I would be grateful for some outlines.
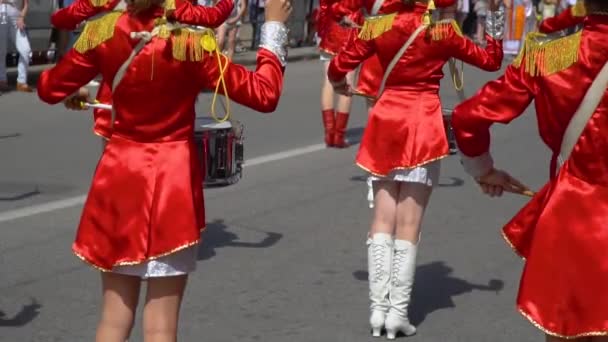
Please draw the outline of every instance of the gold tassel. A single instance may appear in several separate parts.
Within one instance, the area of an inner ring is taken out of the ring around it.
[[[89,0],[93,7],[100,7],[105,6],[108,2],[110,0]]]
[[[553,40],[549,40],[546,35],[538,33],[530,33],[527,37],[520,53],[513,63],[517,67],[523,67],[525,72],[532,76],[547,76],[566,69],[578,61],[578,55],[581,38],[581,31],[572,35]]]
[[[586,10],[584,2],[584,0],[577,0],[576,4],[575,5],[571,7],[571,12],[574,17],[582,17],[586,16]]]
[[[164,7],[166,11],[176,10],[176,4],[175,0],[165,0],[165,4]]]
[[[80,53],[84,53],[95,48],[104,42],[112,38],[114,34],[116,24],[119,18],[123,13],[119,11],[113,11],[97,19],[92,20],[88,22],[74,45],[74,49]]]
[[[391,29],[395,18],[397,13],[392,13],[385,15],[371,16],[366,19],[361,29],[358,37],[363,40],[371,40],[376,38]]]
[[[432,11],[436,10],[436,8],[435,4],[433,0],[429,0],[428,2],[427,9],[422,18],[422,24],[428,26],[432,24]]]
[[[450,34],[451,30],[454,30],[457,35],[462,37],[462,32],[459,26],[455,20],[450,19],[448,20],[443,20],[436,23],[430,28],[432,40],[439,41],[447,38]]]
[[[199,61],[203,60],[205,51],[210,53],[218,49],[217,44],[212,30],[197,31],[190,31],[186,29],[181,29],[174,32],[172,46],[173,56],[176,60],[183,61],[189,60],[190,61]]]

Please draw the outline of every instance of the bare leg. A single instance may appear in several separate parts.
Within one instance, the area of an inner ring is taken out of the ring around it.
[[[220,27],[217,28],[217,41],[218,47],[220,51],[224,51],[225,47],[224,47],[226,40],[227,26],[224,22]]]
[[[136,277],[112,273],[102,273],[103,301],[102,316],[97,328],[96,339],[97,342],[123,342],[128,339],[132,328],[139,297],[140,286],[141,282],[140,278]]]
[[[323,81],[321,95],[321,110],[330,110],[334,109],[334,92],[332,87],[327,76],[327,73],[329,65],[329,61],[324,61]]]
[[[394,235],[396,220],[397,201],[399,197],[399,183],[392,181],[373,181],[374,199],[374,217],[372,222],[370,235],[381,233],[390,235]]]
[[[145,342],[177,342],[177,333],[179,313],[182,300],[187,281],[187,275],[170,277],[154,278],[149,279],[146,297],[146,302],[144,310],[144,321],[143,325]]]
[[[337,111],[339,112],[348,113],[350,112],[352,101],[352,97],[343,96],[339,96],[338,99]],[[354,72],[351,72],[347,74],[346,78],[349,85],[353,86]]]
[[[396,240],[407,240],[413,244],[417,244],[419,239],[422,221],[424,213],[432,192],[432,187],[420,183],[400,182],[399,198],[396,213]]]
[[[228,58],[232,60],[235,52],[236,46],[236,36],[237,28],[235,27],[228,31],[228,41],[227,54]]]

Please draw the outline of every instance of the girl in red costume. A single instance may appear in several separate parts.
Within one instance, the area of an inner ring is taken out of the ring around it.
[[[322,118],[325,131],[325,142],[328,147],[344,148],[348,146],[345,136],[346,129],[348,122],[352,99],[346,96],[338,95],[337,107],[334,107],[334,99],[336,95],[326,76],[329,63],[332,59],[345,45],[351,34],[354,34],[354,28],[348,27],[349,25],[341,23],[335,20],[331,12],[331,4],[336,0],[320,0],[318,28],[318,35],[320,39],[319,49],[321,53],[320,58],[323,64],[323,83],[321,91],[321,104]],[[352,80],[352,72],[348,76],[349,80]]]
[[[331,9],[334,19],[340,22],[345,22],[354,21],[356,26],[363,26],[366,17],[388,14],[387,9],[390,11],[394,7],[394,3],[398,3],[403,0],[343,0],[333,4]],[[377,54],[373,55],[361,63],[358,73],[358,79],[355,87],[357,95],[366,97],[366,102],[368,113],[371,109],[383,76],[383,68]],[[447,8],[455,4],[456,0],[437,0],[434,2],[436,7],[442,9]],[[364,14],[353,16],[353,13]],[[350,38],[355,39],[355,35]],[[348,45],[352,42],[349,41]]]
[[[484,192],[490,195],[501,195],[504,190],[521,190],[526,189],[504,172],[495,170],[489,153],[490,141],[490,126],[494,123],[507,124],[522,114],[534,100],[540,137],[553,153],[550,180],[532,199],[503,229],[504,238],[525,261],[516,307],[531,323],[545,333],[547,341],[555,342],[573,339],[583,342],[608,341],[608,228],[608,40],[608,3],[604,0],[585,0],[587,13],[582,30],[572,35],[552,40],[536,33],[528,36],[523,51],[513,65],[509,66],[502,77],[484,86],[476,95],[457,107],[453,114],[453,126],[465,168],[481,185]]]
[[[233,0],[220,0],[215,7],[206,7],[197,5],[188,0],[175,0],[175,9],[167,12],[169,19],[176,20],[183,23],[211,28],[219,27],[230,15],[233,9]],[[72,31],[83,22],[93,17],[115,9],[121,0],[77,0],[69,6],[56,11],[51,17],[51,23],[57,28],[63,30]],[[94,116],[94,124],[93,131],[102,138],[102,151],[111,135],[111,111],[104,109],[95,108],[93,112]],[[111,104],[112,100],[111,86],[106,79],[102,79],[96,98],[100,103]]]
[[[291,11],[291,5],[284,0],[268,0],[266,10],[266,22],[262,28],[262,47],[258,52],[258,66],[255,72],[231,62],[219,52],[211,29],[197,30],[164,21],[166,10],[161,7],[163,0],[129,0],[127,13],[113,12],[89,22],[72,50],[53,68],[42,73],[38,86],[38,94],[43,101],[54,105],[77,93],[69,102],[88,101],[88,92],[80,88],[98,74],[113,82],[113,132],[97,167],[82,215],[73,249],[77,256],[102,272],[103,308],[96,338],[98,342],[123,342],[128,338],[133,322],[139,296],[141,280],[148,279],[148,285],[143,315],[144,341],[176,341],[179,309],[188,274],[195,269],[200,232],[204,227],[204,208],[199,163],[193,139],[194,107],[199,93],[204,89],[219,89],[237,102],[262,112],[275,111],[281,93],[286,54],[287,30],[284,24]]]
[[[400,331],[409,336],[417,330],[409,322],[407,313],[414,277],[416,257],[422,218],[432,190],[439,177],[440,159],[448,155],[448,143],[445,134],[438,91],[444,64],[451,58],[457,58],[486,70],[495,71],[500,68],[503,56],[501,40],[504,22],[501,11],[492,10],[487,21],[487,47],[482,49],[462,35],[454,20],[431,23],[430,17],[434,2],[394,2],[385,12],[391,14],[369,18],[361,31],[360,36],[334,58],[329,67],[328,76],[338,93],[350,94],[346,74],[375,52],[388,77],[377,93],[378,99],[372,109],[356,160],[357,164],[371,174],[368,182],[375,211],[368,242],[371,312],[370,322],[373,334],[378,337],[384,325],[391,340]]]

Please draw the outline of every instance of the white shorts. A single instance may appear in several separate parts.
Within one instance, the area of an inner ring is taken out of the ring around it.
[[[376,181],[387,180],[391,181],[419,183],[432,187],[438,184],[439,180],[441,161],[437,160],[411,169],[399,169],[395,170],[385,177],[383,177],[372,175],[368,176],[367,181],[368,193],[367,197],[370,209],[374,207],[374,195],[373,182]]]
[[[158,277],[166,277],[184,275],[194,271],[196,269],[196,265],[198,250],[198,244],[193,246],[157,259],[147,261],[139,264],[133,265],[117,266],[112,269],[112,272],[115,273],[139,277],[143,279]]]
[[[334,57],[334,56],[326,52],[322,51],[320,53],[320,60],[324,62],[331,61]]]

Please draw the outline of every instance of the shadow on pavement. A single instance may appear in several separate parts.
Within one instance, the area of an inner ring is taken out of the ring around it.
[[[359,144],[361,142],[364,130],[364,127],[354,127],[349,129],[348,129],[345,134],[348,141],[351,145]]]
[[[237,234],[228,231],[228,227],[223,220],[216,220],[207,224],[206,230],[202,236],[202,242],[200,245],[198,253],[198,260],[206,260],[216,256],[216,249],[225,247],[246,248],[267,248],[273,246],[282,238],[282,234],[271,232],[263,232],[267,236],[258,242],[240,242]]]
[[[472,284],[465,280],[457,278],[451,275],[454,270],[443,262],[439,261],[417,266],[413,292],[412,295],[412,304],[409,311],[409,317],[412,324],[419,325],[425,320],[428,315],[438,310],[455,307],[453,297],[457,296],[477,290],[498,292],[503,289],[504,285],[503,281],[495,279],[490,280],[487,285],[481,284]],[[368,277],[368,272],[364,271],[357,271],[352,274],[356,280],[367,281]]]
[[[0,311],[0,327],[18,327],[26,325],[35,319],[39,314],[39,310],[42,306],[34,299],[32,299],[32,303],[28,305],[24,305],[20,311],[12,318],[7,318],[4,312]]]

